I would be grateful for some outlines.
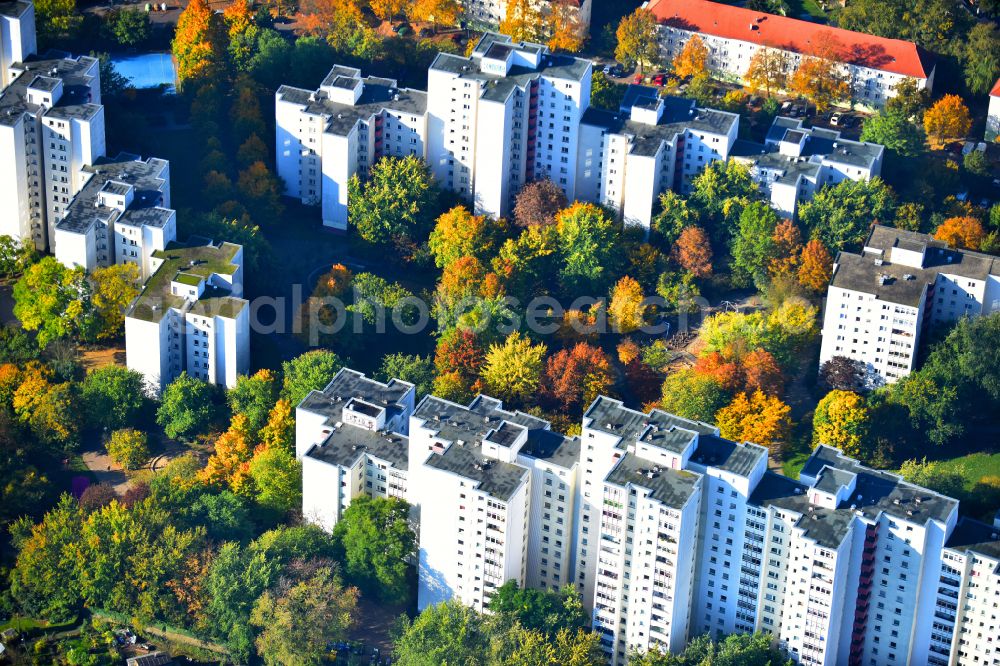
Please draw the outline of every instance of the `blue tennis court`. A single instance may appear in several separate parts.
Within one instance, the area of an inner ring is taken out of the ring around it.
[[[137,88],[153,88],[165,83],[172,91],[175,84],[175,70],[170,54],[166,53],[144,53],[146,54],[124,55],[112,56],[112,61],[118,73],[130,79],[132,85]]]

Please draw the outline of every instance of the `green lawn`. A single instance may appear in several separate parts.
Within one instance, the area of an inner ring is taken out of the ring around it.
[[[959,473],[964,477],[966,489],[970,490],[983,476],[1000,476],[1000,453],[974,453],[941,462],[946,470]]]

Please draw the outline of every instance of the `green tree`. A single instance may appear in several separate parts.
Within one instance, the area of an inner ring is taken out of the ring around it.
[[[900,156],[910,158],[918,156],[924,152],[926,139],[921,128],[901,112],[886,110],[876,115],[870,117],[865,120],[861,135],[861,140],[883,145]]]
[[[562,264],[559,274],[560,283],[567,294],[578,295],[606,294],[618,262],[617,252],[619,231],[615,222],[609,218],[601,208],[593,204],[578,202],[558,214],[556,226],[562,258]]]
[[[69,269],[52,256],[47,256],[26,270],[14,287],[14,313],[26,330],[37,331],[37,341],[42,348],[60,337],[77,336],[86,340],[92,339],[96,326],[96,315],[92,300],[92,291],[82,268]]]
[[[659,202],[659,212],[652,218],[651,227],[653,234],[653,241],[662,248],[669,250],[678,239],[685,228],[699,225],[698,211],[689,205],[687,200],[671,190],[667,190],[660,195]]]
[[[312,390],[321,390],[327,386],[334,376],[344,365],[343,361],[334,353],[326,350],[314,350],[301,355],[289,361],[284,362],[282,366],[283,382],[281,394],[282,399],[286,400],[295,408]]]
[[[630,68],[638,65],[641,72],[646,67],[652,67],[659,59],[659,46],[657,38],[657,26],[655,17],[652,12],[646,9],[639,9],[622,19],[616,31],[617,45],[615,51],[615,59]]]
[[[266,424],[271,410],[278,398],[279,390],[277,379],[272,371],[264,369],[251,376],[239,376],[235,385],[227,391],[226,397],[230,408],[234,415],[241,414],[247,418],[247,430],[254,433],[259,432]]]
[[[56,41],[73,36],[82,23],[82,17],[78,12],[76,6],[76,0],[36,0],[34,3],[35,19],[39,40],[44,45],[51,45]]]
[[[793,666],[793,662],[772,645],[772,639],[768,634],[733,634],[714,642],[708,635],[697,637],[690,641],[681,654],[663,653],[653,650],[643,654],[633,654],[629,659],[629,664],[637,666],[711,666],[715,665],[766,666]]]
[[[894,95],[886,101],[885,109],[886,113],[895,113],[912,122],[917,121],[922,117],[923,113],[930,104],[930,92],[925,88],[919,87],[915,79],[905,78],[894,86]]]
[[[202,432],[211,425],[217,414],[216,400],[217,396],[216,388],[205,382],[194,378],[183,372],[164,389],[156,416],[157,423],[163,427],[167,436],[172,438],[189,437]]]
[[[824,188],[810,201],[802,205],[799,215],[800,221],[805,228],[810,230],[812,237],[819,240],[832,251],[859,247],[867,235],[872,223],[887,222],[893,220],[896,203],[894,192],[877,176],[869,181],[846,180],[832,187]]]
[[[102,427],[115,430],[138,424],[149,404],[146,393],[145,381],[141,373],[120,366],[110,365],[90,371],[80,385],[80,393],[84,410],[88,423],[95,427]]]
[[[527,629],[540,631],[552,635],[564,629],[572,631],[589,628],[590,618],[583,606],[581,597],[572,585],[567,585],[557,591],[526,588],[521,588],[516,581],[512,580],[497,588],[490,600],[488,607],[490,611],[509,620],[516,621]]]
[[[146,434],[141,431],[131,428],[113,431],[107,442],[106,447],[109,455],[112,460],[126,470],[137,470],[149,461],[150,455]]]
[[[383,357],[381,366],[377,374],[378,380],[384,382],[397,379],[414,384],[416,388],[417,400],[433,392],[433,384],[435,376],[435,369],[433,359],[429,356],[412,355],[401,353],[392,353]]]
[[[229,542],[223,544],[213,559],[203,582],[204,591],[207,602],[204,609],[207,627],[212,635],[224,643],[236,659],[246,662],[252,654],[254,637],[250,622],[251,613],[257,600],[271,585],[278,574],[281,563],[257,547],[241,548],[239,543]]]
[[[515,332],[510,334],[504,342],[491,346],[487,354],[482,374],[482,378],[491,394],[502,399],[519,401],[527,399],[535,393],[540,385],[546,348],[544,344],[533,345],[530,339]]]
[[[755,201],[744,208],[739,217],[739,225],[732,241],[732,265],[734,283],[740,286],[746,286],[752,282],[760,289],[767,284],[770,264],[776,253],[776,245],[774,241],[774,233],[780,221],[774,209],[767,203]]]
[[[371,498],[360,496],[353,499],[334,528],[334,536],[343,555],[344,571],[346,578],[364,591],[388,602],[404,601],[408,595],[407,573],[408,569],[407,558],[413,554],[415,549],[415,535],[409,523],[410,505],[398,498]]]
[[[427,166],[419,157],[407,156],[402,158],[384,157],[372,167],[368,180],[363,184],[355,175],[349,183],[348,206],[349,219],[362,238],[371,243],[383,243],[392,239],[411,239],[419,241],[425,238],[431,226],[438,193]]]
[[[317,666],[325,661],[328,654],[327,644],[344,640],[353,623],[359,594],[355,588],[345,588],[332,567],[322,567],[287,590],[267,591],[255,602],[250,619],[251,623],[261,631],[256,641],[257,650],[265,664],[276,666],[294,665],[299,666]]]
[[[7,235],[0,235],[0,277],[10,278],[21,275],[36,260],[38,255],[31,241],[26,239],[19,240]]]
[[[1000,76],[1000,31],[994,23],[986,22],[977,22],[968,32],[964,41],[964,51],[962,55],[964,66],[965,83],[971,93],[978,96],[987,94],[991,89]]]
[[[118,8],[106,13],[104,29],[108,39],[112,40],[120,46],[127,47],[135,47],[147,41],[152,33],[151,25],[148,14],[144,11]]]
[[[913,459],[905,461],[899,469],[899,474],[912,483],[935,491],[953,498],[964,498],[966,494],[965,487],[965,479],[961,471],[950,468],[940,461],[929,461],[926,457],[920,460]]]
[[[867,459],[866,442],[871,424],[871,416],[864,398],[856,393],[840,390],[833,390],[821,399],[815,410],[813,420],[813,445],[823,444],[839,448],[848,456]]]
[[[272,514],[279,517],[285,516],[302,506],[302,476],[301,463],[295,459],[294,453],[278,448],[268,448],[255,454],[250,463],[250,473],[256,489],[255,499],[258,505]]]
[[[710,423],[714,422],[715,414],[728,403],[732,396],[715,377],[700,374],[691,369],[684,369],[671,374],[664,381],[660,406],[667,412],[681,417]]]
[[[360,273],[353,277],[352,285],[354,293],[353,303],[346,310],[361,316],[365,323],[373,325],[383,318],[387,322],[391,321],[392,314],[395,308],[403,324],[412,324],[416,313],[414,307],[407,305],[407,300],[412,298],[413,294],[397,282],[390,282],[380,276],[370,273]]]
[[[468,666],[484,666],[484,655],[488,653],[489,634],[482,617],[472,609],[455,600],[428,607],[413,620],[403,617],[394,637],[394,651],[395,663],[399,666],[440,666],[444,664],[462,664]]]
[[[91,290],[91,301],[94,311],[95,319],[93,336],[99,340],[121,337],[124,333],[124,312],[139,293],[139,270],[136,264],[127,262],[104,267],[99,267],[92,270],[88,279]]]
[[[618,111],[623,100],[627,86],[621,84],[617,84],[601,71],[594,71],[592,78],[591,102],[591,106],[615,112]]]

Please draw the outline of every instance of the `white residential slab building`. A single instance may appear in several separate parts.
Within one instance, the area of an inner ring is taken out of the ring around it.
[[[362,78],[359,70],[335,65],[317,90],[310,91],[283,85],[275,92],[277,172],[286,185],[286,194],[310,205],[321,205],[324,226],[342,230],[347,228],[348,181],[356,174],[363,177],[377,160],[384,156],[415,156],[426,159],[427,122],[426,117],[426,92],[399,88],[394,80],[371,77]]]
[[[933,59],[930,54],[911,42],[884,38],[823,25],[814,22],[776,15],[707,0],[653,0],[646,5],[659,23],[659,40],[664,60],[670,61],[679,53],[692,35],[698,35],[709,50],[708,68],[718,77],[741,82],[754,55],[759,48],[770,48],[784,53],[789,74],[796,68],[803,58],[826,52],[841,65],[841,72],[851,91],[851,103],[877,109],[884,107],[886,100],[894,96],[896,84],[904,80],[914,80],[919,88],[932,89],[935,70]]]
[[[5,0],[0,3],[0,90],[9,85],[14,78],[10,70],[13,65],[24,61],[37,50],[35,26],[34,3],[24,0]]]
[[[55,223],[65,214],[67,206],[89,177],[83,169],[105,153],[104,112],[100,102],[99,62],[96,58],[84,56],[75,57],[51,54],[44,58],[32,57],[25,61],[11,64],[5,69],[13,81],[0,93],[0,234],[33,241],[39,250],[52,250]]]
[[[787,217],[795,218],[799,204],[811,200],[821,188],[838,184],[846,180],[867,181],[881,174],[884,150],[882,145],[845,139],[835,130],[805,127],[803,119],[776,117],[762,144],[741,140],[736,142],[731,158],[749,165],[754,178],[775,209]]]
[[[201,238],[192,238],[185,244],[172,242],[165,249],[153,252],[150,258],[152,273],[139,295],[126,311],[125,328],[127,366],[143,374],[151,392],[158,393],[182,372],[207,382],[232,388],[240,374],[246,374],[249,368],[249,303],[243,299],[243,248],[239,245],[223,242],[216,244]]]
[[[993,641],[1000,576],[1000,521],[991,526],[958,516],[957,501],[862,465],[829,447],[817,446],[797,481],[768,471],[766,448],[722,439],[715,427],[655,411],[644,413],[626,408],[620,401],[600,397],[586,410],[580,437],[569,438],[552,431],[548,422],[523,413],[504,410],[497,400],[479,395],[467,407],[428,395],[414,407],[414,386],[397,380],[381,384],[345,368],[321,391],[312,392],[297,409],[296,453],[303,461],[303,507],[306,518],[331,531],[353,497],[406,497],[418,528],[418,608],[455,598],[479,610],[486,608],[495,589],[508,581],[543,590],[574,583],[593,614],[593,626],[612,666],[626,664],[632,651],[680,651],[693,636],[766,631],[797,662],[810,665],[987,664],[997,657]]]
[[[81,266],[89,271],[95,268],[125,263],[136,264],[142,282],[154,273],[153,254],[166,248],[168,244],[176,240],[176,213],[170,207],[169,162],[151,157],[145,161],[134,155],[121,154],[115,158],[99,158],[94,165],[82,168],[87,183],[72,200],[55,226],[55,257],[68,267]]]
[[[914,370],[921,337],[927,327],[939,323],[952,323],[963,317],[974,317],[1000,311],[1000,258],[982,253],[952,248],[928,235],[877,225],[872,230],[860,254],[841,252],[836,259],[826,301],[820,357],[820,365],[838,355],[861,362],[871,371],[891,384]]]

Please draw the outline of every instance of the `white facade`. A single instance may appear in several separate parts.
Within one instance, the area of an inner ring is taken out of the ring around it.
[[[1000,80],[998,80],[991,91],[989,97],[988,113],[986,122],[985,137],[986,141],[995,141],[1000,134]]]
[[[921,336],[927,327],[939,323],[951,323],[963,317],[976,317],[1000,310],[1000,259],[982,253],[953,249],[927,235],[875,225],[860,255],[842,252],[838,255],[827,297],[822,334],[820,365],[838,355],[856,360],[887,382],[893,383],[914,369]]]
[[[654,0],[647,5],[659,22],[659,38],[663,59],[669,62],[679,53],[692,35],[698,35],[709,50],[708,67],[718,78],[741,82],[754,55],[761,48],[770,48],[781,52],[786,59],[788,74],[795,70],[802,60],[825,46],[833,49],[833,58],[841,58],[841,73],[851,90],[851,99],[842,101],[877,109],[884,107],[886,100],[894,96],[896,84],[906,79],[914,80],[920,88],[932,89],[935,68],[929,55],[913,43],[879,37],[705,0]]]
[[[243,246],[226,243],[214,244],[204,239],[192,239],[186,244],[173,243],[151,255],[152,274],[146,282],[141,293],[126,312],[125,322],[127,366],[143,374],[151,392],[158,393],[182,372],[204,381],[229,387],[234,386],[239,375],[246,374],[249,368],[249,309],[247,301],[243,299]]]
[[[362,78],[359,70],[335,65],[317,91],[281,86],[275,94],[277,172],[286,185],[286,194],[310,205],[321,205],[324,226],[343,230],[347,228],[348,181],[356,174],[364,177],[372,165],[383,156],[426,158],[426,92],[398,88],[396,81],[372,77]]]
[[[507,0],[462,0],[465,19],[469,26],[474,28],[495,30],[506,17],[507,9]],[[560,3],[564,4],[577,24],[583,35],[588,34],[591,20],[592,0],[536,0],[535,7],[541,11],[543,16],[549,13],[553,4]]]
[[[105,153],[104,112],[100,102],[99,62],[95,57],[75,57],[34,58],[12,64],[6,71],[13,80],[0,94],[0,167],[0,233],[23,239],[31,239],[39,250],[53,249],[55,224],[87,179],[82,169]]]
[[[680,651],[693,636],[766,631],[797,662],[810,665],[983,664],[996,657],[992,634],[1000,575],[1000,527],[958,518],[958,502],[862,465],[823,445],[815,450],[796,481],[768,471],[766,448],[719,438],[717,428],[655,411],[643,414],[602,396],[584,414],[581,437],[569,438],[552,431],[548,422],[523,413],[503,410],[500,402],[480,395],[466,407],[428,395],[414,409],[412,385],[394,380],[382,385],[345,368],[324,391],[311,393],[297,409],[296,449],[303,462],[303,507],[306,518],[330,531],[354,496],[406,496],[418,531],[418,608],[454,599],[483,611],[496,588],[512,580],[523,586],[549,589],[572,583],[581,592],[611,665],[626,664],[631,651]]]
[[[774,208],[789,218],[795,218],[799,204],[811,200],[823,187],[834,186],[846,180],[867,181],[881,174],[885,147],[876,144],[845,139],[835,130],[805,127],[802,119],[776,117],[763,145],[739,140],[731,157],[748,165],[755,180]]]
[[[14,79],[10,70],[15,63],[21,63],[37,51],[34,4],[25,0],[6,0],[0,3],[0,90],[7,87]]]
[[[115,158],[99,158],[94,165],[83,167],[84,185],[61,214],[54,227],[55,257],[69,267],[83,266],[87,271],[116,264],[131,263],[136,264],[141,281],[147,279],[155,272],[153,254],[166,248],[168,244],[176,240],[176,213],[170,207],[169,162],[151,157],[144,161],[133,155],[122,154]]]

